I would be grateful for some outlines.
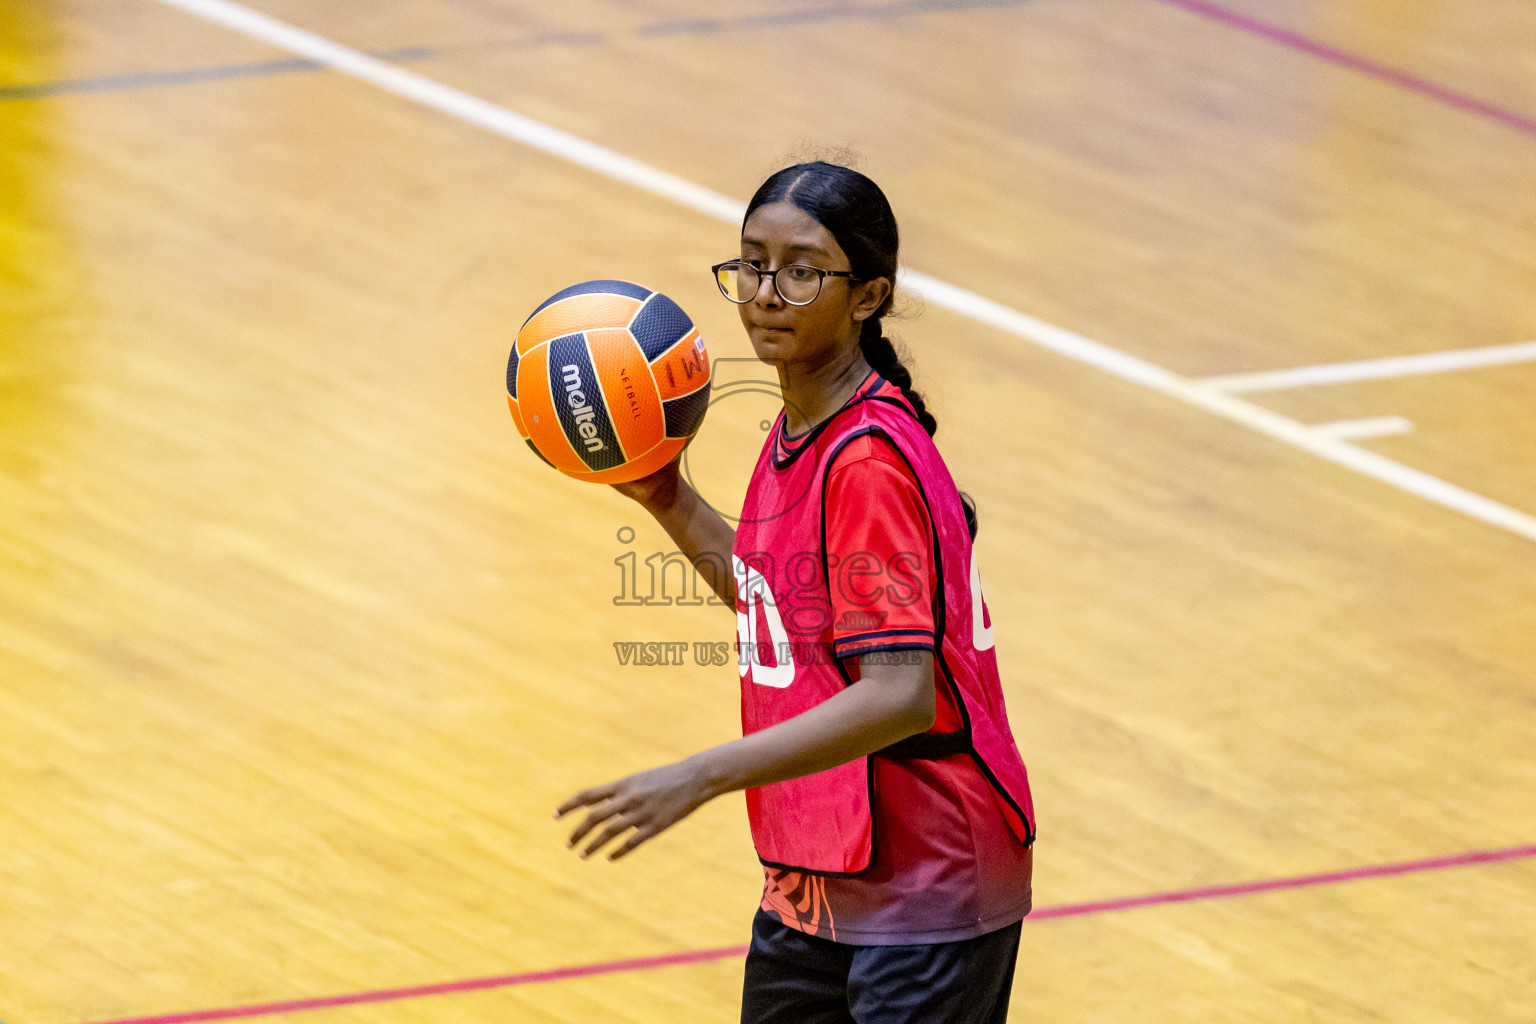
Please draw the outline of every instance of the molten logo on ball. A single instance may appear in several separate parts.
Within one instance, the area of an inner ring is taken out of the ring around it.
[[[587,402],[586,396],[580,389],[581,384],[578,366],[569,364],[561,368],[565,379],[568,402],[574,414],[574,421],[588,451],[601,451],[605,445],[603,439],[597,436],[597,428],[594,424],[595,414]]]
[[[506,379],[509,408],[519,431],[540,459],[571,477],[602,483],[620,483],[648,475],[678,456],[694,436],[710,404],[710,362],[700,333],[686,313],[667,296],[631,282],[599,280],[568,287],[539,305],[521,327],[508,361]]]

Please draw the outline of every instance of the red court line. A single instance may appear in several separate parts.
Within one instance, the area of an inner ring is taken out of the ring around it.
[[[728,946],[656,956],[609,961],[539,971],[328,996],[102,1021],[95,1024],[190,1024],[400,1000],[513,987],[535,983],[628,972],[745,956],[747,946]],[[1536,844],[1396,863],[1360,867],[1337,871],[1042,908],[1033,911],[1026,920],[1032,922],[1141,908],[1150,906],[1319,886],[1344,882],[1531,858],[1536,857]]]
[[[1156,894],[1042,908],[1031,913],[1027,919],[1033,921],[1115,911],[1157,905],[1312,887],[1344,882],[1536,857],[1536,844],[1510,848],[1473,852],[1414,861],[1361,867],[1332,872],[1199,888]]]
[[[1296,32],[1247,16],[1206,0],[1157,0],[1162,2],[1344,68],[1350,69],[1458,109],[1490,119],[1527,135],[1536,136],[1536,119],[1465,94],[1408,72],[1321,42]]]
[[[187,1024],[374,1003],[382,1003],[429,996],[454,994],[590,976],[641,970],[744,956],[748,948],[743,945],[676,953],[659,956],[609,961],[548,970],[329,996],[122,1019],[100,1024]]]

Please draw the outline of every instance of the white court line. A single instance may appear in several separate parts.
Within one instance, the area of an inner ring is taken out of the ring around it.
[[[915,271],[905,271],[900,282],[930,302],[1127,381],[1152,389],[1366,476],[1536,542],[1536,517],[1313,429],[1294,420],[1081,335],[1030,316],[961,287]],[[443,84],[251,10],[229,0],[158,0],[467,122],[645,190],[735,226],[741,223],[745,204],[644,163]]]
[[[173,6],[329,67],[436,110],[719,219],[739,223],[745,213],[745,204],[649,165],[395,65],[367,55],[227,0],[160,0]]]
[[[1536,341],[1331,364],[1325,364],[1274,371],[1216,376],[1199,379],[1201,383],[1229,393],[1270,390],[1455,371],[1486,366],[1536,361]]]
[[[1354,440],[1411,433],[1415,427],[1412,422],[1400,416],[1386,416],[1380,417],[1332,422],[1312,425],[1312,430],[1317,433],[1337,439],[1346,440]]]

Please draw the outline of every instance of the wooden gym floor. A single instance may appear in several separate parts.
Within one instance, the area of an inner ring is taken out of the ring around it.
[[[1038,790],[1037,913],[1025,927],[1012,1020],[1058,1022],[1536,1022],[1536,320],[1536,8],[1524,0],[791,0],[785,3],[421,0],[313,4],[292,0],[53,0],[0,6],[0,1019],[7,1024],[91,1024],[121,1020],[721,1022],[736,1020],[741,957],[760,882],[739,797],[719,800],[624,863],[578,862],[550,812],[572,791],[724,741],[739,729],[732,668],[620,666],[615,642],[730,640],[732,621],[719,607],[615,605],[624,559],[666,552],[663,535],[614,492],[558,478],[525,451],[502,402],[502,366],[517,325],[540,299],[573,281],[608,276],[646,281],[692,311],[725,375],[690,464],[707,497],[735,504],[771,413],[732,309],[713,292],[706,267],[734,252],[733,207],[786,158],[850,146],[894,200],[922,304],[900,325],[955,475],[981,506],[980,550],[1014,724]],[[606,148],[578,151],[514,114]]]

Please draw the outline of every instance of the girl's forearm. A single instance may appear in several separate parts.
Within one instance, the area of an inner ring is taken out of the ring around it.
[[[930,727],[936,714],[932,654],[924,652],[891,665],[887,659],[860,658],[861,680],[831,698],[786,721],[679,762],[646,771],[578,793],[557,808],[557,818],[583,807],[593,808],[568,840],[573,847],[592,835],[581,856],[588,856],[627,830],[635,830],[609,856],[618,859],[683,818],[709,799],[727,792],[813,774],[870,753]]]
[[[645,502],[645,506],[720,599],[733,609],[735,605],[735,583],[731,561],[735,531],[719,514],[700,498],[696,491],[679,476],[674,476],[667,485]]]
[[[934,718],[934,691],[931,654],[926,653],[900,665],[863,666],[863,679],[798,716],[693,756],[683,763],[698,772],[709,798],[736,790],[765,785],[830,769],[931,728]]]

